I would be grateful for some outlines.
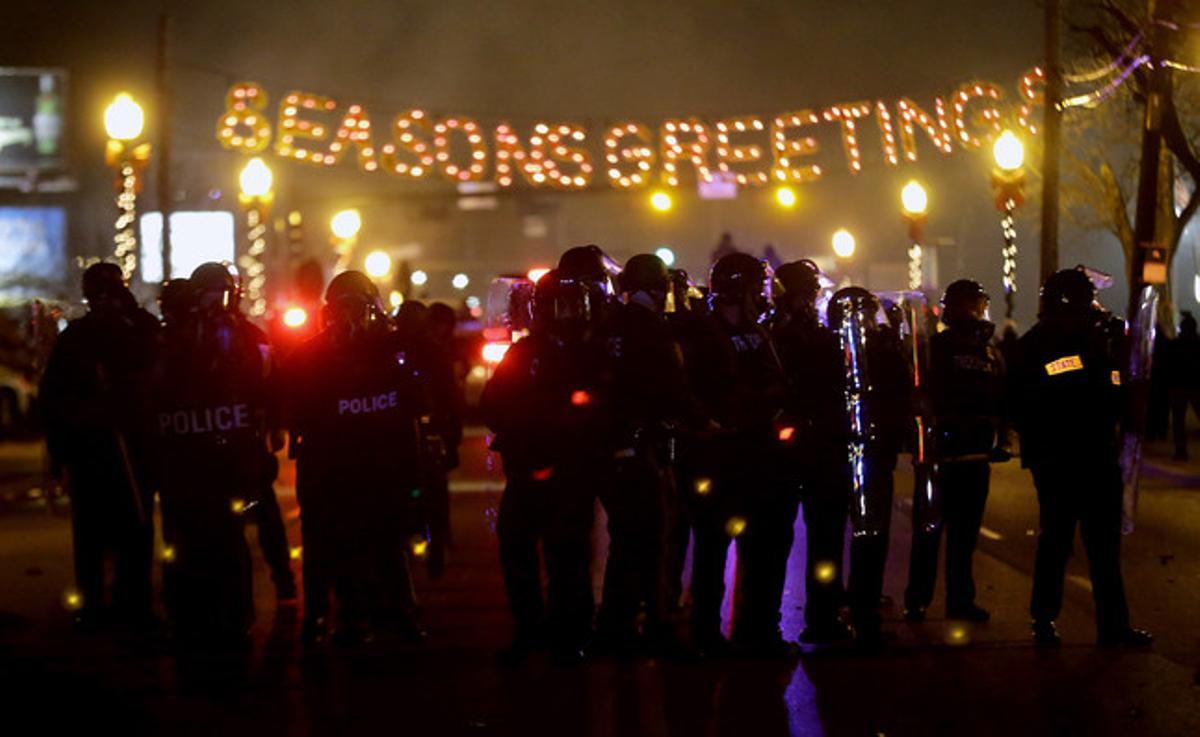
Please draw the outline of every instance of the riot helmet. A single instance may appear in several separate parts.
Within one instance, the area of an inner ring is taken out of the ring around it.
[[[1040,292],[1040,308],[1039,317],[1062,324],[1071,324],[1082,323],[1087,320],[1096,297],[1096,290],[1094,284],[1083,270],[1076,268],[1057,271],[1046,280]]]
[[[879,299],[867,289],[857,286],[848,286],[837,291],[830,300],[827,311],[827,321],[830,328],[837,329],[845,317],[852,312],[862,314],[873,326],[880,307]]]
[[[737,307],[749,310],[753,320],[757,321],[769,309],[770,283],[768,269],[762,261],[749,254],[741,253],[732,253],[721,257],[714,265],[710,273],[710,300],[713,304],[714,310],[718,307]]]
[[[979,282],[969,279],[960,279],[950,284],[946,289],[941,300],[942,314],[942,322],[949,327],[960,325],[964,326],[988,320],[988,308],[990,304],[990,296]]]
[[[237,308],[237,283],[228,266],[215,262],[207,262],[198,266],[191,274],[190,280],[194,296],[196,309],[203,313],[219,311],[235,312]]]
[[[582,246],[570,248],[561,255],[557,268],[562,279],[574,280],[588,289],[593,293],[593,300],[598,308],[615,295],[613,280],[621,271],[620,265],[610,257],[598,245],[590,244]]]
[[[821,289],[819,268],[810,260],[805,259],[798,261],[782,264],[775,272],[775,289],[772,295],[777,308],[791,315],[806,312],[816,316],[816,298]]]
[[[657,312],[663,312],[666,308],[671,291],[671,278],[665,263],[655,254],[638,254],[628,260],[618,279],[620,291],[632,303],[638,303]]]
[[[575,341],[585,338],[589,327],[594,323],[603,303],[597,303],[595,291],[577,279],[563,276],[560,270],[554,269],[541,278],[535,286],[533,309],[534,313],[534,327],[564,341]]]
[[[337,275],[329,284],[325,293],[325,305],[323,309],[326,324],[342,337],[350,337],[366,331],[374,325],[382,323],[385,319],[385,313],[378,289],[368,276],[359,271],[351,270]]]

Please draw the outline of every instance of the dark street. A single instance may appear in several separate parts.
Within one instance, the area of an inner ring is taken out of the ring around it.
[[[431,584],[417,564],[419,596],[429,640],[418,647],[381,640],[364,649],[301,651],[297,608],[276,607],[264,564],[256,558],[256,620],[253,651],[245,655],[177,658],[141,638],[75,634],[62,601],[70,579],[68,524],[39,505],[23,503],[0,518],[0,590],[7,592],[0,620],[0,680],[10,719],[56,733],[101,725],[129,734],[322,735],[326,734],[951,735],[1190,735],[1200,728],[1200,689],[1195,682],[1200,643],[1194,620],[1200,596],[1200,466],[1151,461],[1137,531],[1125,540],[1124,564],[1134,622],[1159,634],[1153,651],[1105,651],[1094,649],[1090,592],[1083,560],[1073,560],[1061,626],[1066,646],[1056,651],[1035,651],[1028,637],[1028,601],[1035,521],[1031,484],[1014,462],[996,469],[976,570],[981,604],[993,610],[992,623],[974,626],[942,621],[939,598],[924,625],[905,624],[894,607],[886,610],[885,625],[897,638],[881,657],[863,657],[840,649],[807,653],[795,664],[733,659],[700,663],[604,660],[569,669],[535,658],[517,670],[501,668],[495,657],[510,635],[493,529],[502,476],[488,472],[481,434],[473,431],[465,442],[464,468],[454,483],[453,519],[457,542],[444,580]],[[899,602],[905,584],[909,515],[896,514],[885,593]],[[785,636],[796,636],[803,599],[801,576],[803,524],[797,525],[784,610]],[[294,545],[299,545],[293,496],[282,482],[279,488]],[[898,491],[898,510],[908,510],[909,494]],[[597,566],[602,559],[604,536],[598,532]]]

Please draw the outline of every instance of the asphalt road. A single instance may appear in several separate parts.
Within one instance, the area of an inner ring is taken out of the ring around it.
[[[276,606],[264,566],[258,556],[255,583],[259,614],[251,654],[180,658],[142,637],[74,634],[61,600],[70,583],[70,529],[61,509],[28,490],[38,479],[0,474],[7,501],[0,516],[0,712],[6,724],[36,724],[43,733],[102,728],[126,734],[235,734],[808,735],[1200,735],[1200,632],[1200,463],[1180,466],[1155,459],[1149,467],[1137,531],[1124,542],[1126,580],[1134,621],[1155,631],[1157,644],[1148,652],[1097,651],[1093,646],[1092,604],[1082,553],[1072,563],[1061,626],[1066,644],[1056,651],[1035,651],[1029,643],[1027,610],[1036,528],[1036,506],[1029,477],[1013,463],[996,468],[976,570],[980,603],[993,611],[992,623],[971,627],[942,621],[940,594],[925,624],[907,625],[898,616],[907,569],[910,476],[900,471],[886,591],[898,604],[885,612],[895,640],[884,654],[867,658],[839,650],[808,653],[797,663],[777,664],[738,660],[701,663],[600,661],[568,670],[535,658],[517,671],[500,668],[493,656],[508,638],[508,620],[496,557],[494,528],[502,474],[484,451],[481,433],[470,434],[454,485],[453,519],[457,542],[445,579],[432,584],[418,566],[416,582],[430,639],[419,647],[384,641],[364,650],[303,653],[297,643],[298,611]],[[802,613],[803,526],[798,524],[783,614],[786,634],[797,635]],[[293,545],[300,546],[289,468],[278,484]],[[597,527],[596,581],[602,573],[604,533]],[[27,447],[21,463],[36,469]],[[0,465],[12,462],[0,447]]]

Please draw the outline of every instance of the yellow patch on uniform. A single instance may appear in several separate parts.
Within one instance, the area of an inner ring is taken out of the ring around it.
[[[1120,372],[1117,370],[1113,370],[1111,373],[1111,383],[1115,386],[1120,386],[1122,382]]]
[[[1078,355],[1064,357],[1047,363],[1044,368],[1048,375],[1053,376],[1073,371],[1082,370],[1084,367],[1081,357]]]

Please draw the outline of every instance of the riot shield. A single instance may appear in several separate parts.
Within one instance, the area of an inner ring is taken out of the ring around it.
[[[1128,358],[1126,383],[1127,414],[1123,429],[1120,461],[1124,488],[1122,506],[1122,533],[1128,535],[1134,530],[1138,494],[1143,457],[1147,409],[1156,327],[1156,321],[1159,293],[1153,286],[1145,286],[1139,296],[1137,310],[1128,323]]]

